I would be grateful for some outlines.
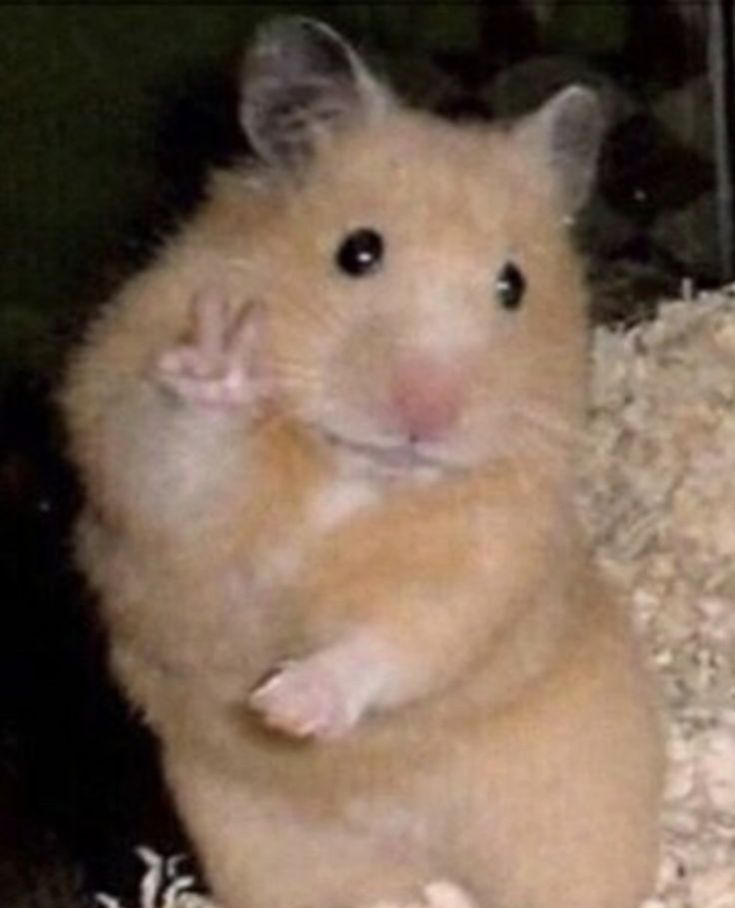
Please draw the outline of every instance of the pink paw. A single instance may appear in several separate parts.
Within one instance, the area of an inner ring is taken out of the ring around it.
[[[338,672],[331,671],[325,661],[317,656],[303,660],[285,663],[256,687],[250,697],[250,705],[261,717],[266,726],[295,737],[336,738],[346,733],[357,721],[361,710],[344,689]]]
[[[257,343],[259,339],[258,321],[251,305],[234,314],[226,297],[216,292],[207,292],[194,299],[192,315],[192,330],[188,341],[165,351],[158,361],[155,372],[158,383],[181,400],[209,407],[224,409],[253,406],[262,395],[262,386],[257,374]]]
[[[441,880],[430,883],[422,888],[422,897],[414,901],[404,903],[388,901],[383,901],[373,904],[369,908],[476,908],[475,903],[462,888],[451,882]]]

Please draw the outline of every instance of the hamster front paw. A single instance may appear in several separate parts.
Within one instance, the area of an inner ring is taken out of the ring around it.
[[[266,726],[295,737],[337,738],[347,733],[369,712],[380,708],[401,677],[395,663],[395,655],[376,635],[359,630],[303,659],[284,662],[255,687],[250,697],[249,704]]]
[[[263,396],[262,378],[258,375],[257,348],[260,333],[257,314],[251,304],[234,313],[228,300],[222,293],[211,291],[195,297],[192,309],[192,329],[188,340],[165,351],[156,363],[155,378],[161,386],[180,400],[208,408],[224,410],[253,407]]]
[[[345,690],[338,672],[330,670],[328,661],[318,655],[299,661],[288,662],[279,667],[254,689],[250,697],[249,704],[267,727],[298,738],[312,737],[323,739],[337,738],[346,733],[357,721],[362,711],[361,704]]]

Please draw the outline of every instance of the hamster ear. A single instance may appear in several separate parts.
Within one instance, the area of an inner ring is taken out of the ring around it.
[[[591,89],[578,85],[572,85],[558,92],[536,112],[523,120],[518,127],[521,141],[532,143],[546,159],[557,182],[566,212],[572,214],[582,207],[590,192],[595,175],[597,160],[605,125],[603,114],[597,94]]]
[[[378,83],[349,44],[327,25],[305,17],[285,17],[272,20],[259,28],[244,61],[243,76],[243,93],[240,111],[241,123],[255,151],[268,163],[292,165],[301,163],[311,155],[317,145],[332,133],[359,120],[379,113],[389,105],[388,93]]]

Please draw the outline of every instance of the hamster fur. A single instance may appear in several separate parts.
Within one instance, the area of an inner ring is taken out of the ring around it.
[[[410,902],[432,879],[449,878],[487,908],[634,908],[651,887],[657,857],[660,741],[654,698],[624,611],[596,572],[574,514],[575,447],[584,419],[587,347],[584,281],[565,223],[587,195],[602,127],[592,92],[572,86],[512,126],[453,125],[401,106],[342,38],[321,23],[289,17],[262,26],[246,59],[242,117],[260,161],[216,176],[205,204],[156,259],[106,307],[73,357],[61,396],[72,452],[87,493],[76,546],[108,627],[113,671],[160,740],[166,779],[218,900],[227,908],[338,908],[377,901]]]

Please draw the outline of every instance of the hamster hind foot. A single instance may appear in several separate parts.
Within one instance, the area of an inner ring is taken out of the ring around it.
[[[439,880],[426,885],[422,890],[422,897],[414,902],[399,904],[399,903],[383,901],[367,906],[367,908],[479,908],[462,887],[445,880]]]

